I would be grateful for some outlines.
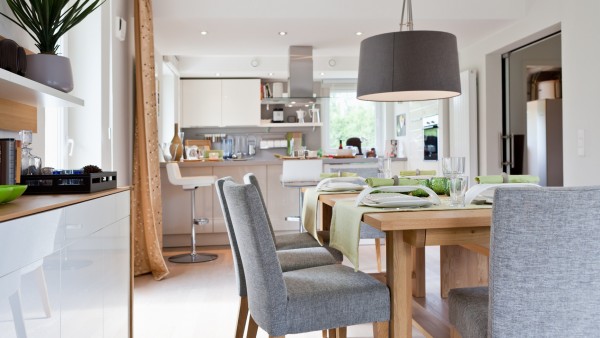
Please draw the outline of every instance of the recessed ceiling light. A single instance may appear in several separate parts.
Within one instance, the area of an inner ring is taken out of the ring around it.
[[[206,35],[209,33],[206,31],[201,31],[200,34],[202,35]]]
[[[323,76],[326,74],[323,72],[321,72],[320,75]]]
[[[220,73],[216,73],[215,76],[219,77],[220,75]]]
[[[296,102],[294,101],[292,101],[291,104],[296,104]]]
[[[281,36],[283,36],[287,35],[287,32],[283,31],[280,31],[278,34]]]
[[[273,76],[273,73],[271,72],[267,74],[270,76]]]
[[[357,36],[361,36],[363,33],[359,31],[355,33]]]

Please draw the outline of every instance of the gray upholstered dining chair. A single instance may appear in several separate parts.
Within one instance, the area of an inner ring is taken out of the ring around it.
[[[232,225],[229,208],[227,202],[224,197],[223,190],[224,183],[229,181],[234,182],[230,176],[216,180],[215,184],[216,190],[224,217],[233,257],[237,285],[240,298],[240,305],[236,327],[236,338],[243,338],[247,320],[248,320],[248,310],[246,280],[243,266],[240,255],[237,238]],[[301,248],[277,251],[277,257],[280,263],[282,271],[289,271],[318,266],[341,263],[341,252],[336,256],[332,255],[330,251],[322,247],[311,247],[307,248]],[[257,327],[252,321],[248,328],[248,338],[252,338],[256,336]]]
[[[277,259],[276,248],[269,230],[268,220],[256,187],[251,184],[242,185],[231,182],[223,182],[223,192],[228,206],[246,277],[249,309],[251,314],[251,320],[255,322],[272,337],[282,337],[288,334],[307,332],[373,322],[375,337],[387,337],[390,312],[390,298],[387,286],[368,275],[341,264],[329,265],[298,270],[283,272]]]
[[[275,235],[267,210],[266,204],[258,181],[255,175],[251,173],[249,173],[244,176],[244,183],[254,185],[258,192],[262,206],[265,211],[269,227],[275,241],[277,250],[281,250],[312,247],[318,247],[322,246],[312,237],[312,235],[306,232],[287,234]],[[338,250],[325,246],[341,262],[343,259],[343,255]],[[329,240],[329,231],[319,231],[319,234],[327,244]]]
[[[272,224],[267,214],[269,225],[279,249],[284,248],[309,247],[318,246],[320,245],[309,233],[305,232],[280,235],[275,235],[272,229]],[[361,221],[360,234],[360,239],[374,239],[375,243],[377,270],[378,272],[382,272],[381,263],[381,241],[380,243],[381,238],[385,238],[385,233],[368,225]],[[244,183],[249,184],[253,184],[258,190],[263,206],[266,211],[266,207],[260,186],[257,179],[254,174],[249,173],[244,176]],[[325,242],[326,248],[329,241],[329,231],[318,231],[319,234]],[[341,253],[334,249],[330,248],[333,254],[337,256],[339,254],[340,259],[343,258]]]
[[[491,233],[490,276],[489,287],[451,289],[448,298],[450,320],[453,326],[454,337],[587,337],[600,335],[600,262],[598,258],[600,251],[600,187],[579,187],[575,188],[522,188],[500,189],[495,191]]]

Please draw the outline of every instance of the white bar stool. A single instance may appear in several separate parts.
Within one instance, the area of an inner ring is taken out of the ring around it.
[[[182,177],[177,163],[167,163],[166,168],[169,182],[174,185],[181,185],[183,190],[188,190],[191,192],[192,214],[191,239],[191,252],[187,254],[182,254],[169,257],[168,260],[174,263],[194,263],[205,262],[215,260],[218,256],[214,254],[202,253],[196,253],[196,240],[195,225],[201,225],[208,224],[209,220],[206,218],[195,218],[195,192],[198,187],[212,186],[218,177],[214,176],[196,176]]]
[[[323,161],[320,159],[301,159],[297,160],[283,160],[282,169],[282,174],[280,179],[283,187],[298,189],[298,216],[287,216],[286,221],[299,221],[299,232],[303,232],[303,225],[301,217],[302,213],[302,205],[303,199],[302,188],[316,186],[321,180],[320,175],[323,169]]]

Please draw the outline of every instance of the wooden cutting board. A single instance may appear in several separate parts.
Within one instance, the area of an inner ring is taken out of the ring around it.
[[[185,140],[185,146],[191,146],[195,145],[199,147],[203,147],[208,146],[209,150],[211,146],[211,141],[209,140]]]

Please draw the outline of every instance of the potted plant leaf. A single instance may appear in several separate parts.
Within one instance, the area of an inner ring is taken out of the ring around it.
[[[70,63],[68,58],[57,55],[59,38],[103,4],[105,0],[6,0],[8,6],[14,14],[14,18],[4,13],[0,14],[26,31],[33,39],[41,54],[27,55],[27,68],[26,77],[65,92],[70,92],[73,88],[73,83]]]

